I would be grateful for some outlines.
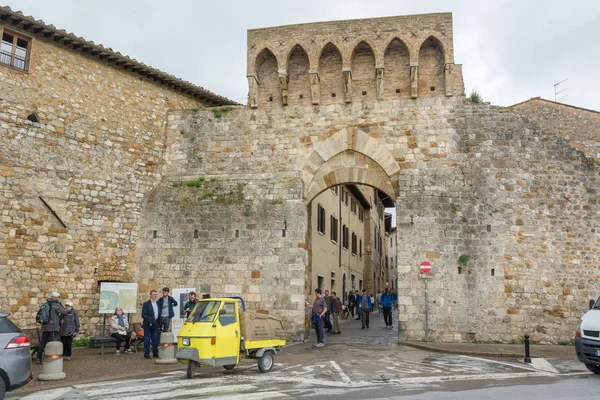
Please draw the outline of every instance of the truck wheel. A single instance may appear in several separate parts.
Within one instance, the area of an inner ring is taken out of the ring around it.
[[[600,365],[589,364],[585,364],[589,371],[593,372],[595,374],[600,374]]]
[[[187,378],[193,378],[197,368],[198,368],[198,364],[196,361],[190,360],[188,362],[186,374]]]
[[[236,364],[231,364],[233,365],[226,365],[222,366],[227,370],[230,371],[234,369],[235,365]]]
[[[259,369],[262,373],[266,373],[270,371],[272,369],[274,362],[274,360],[271,352],[267,350],[258,360],[258,365]]]

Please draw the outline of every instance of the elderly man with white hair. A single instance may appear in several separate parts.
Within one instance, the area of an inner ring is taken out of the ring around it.
[[[43,364],[43,355],[46,344],[50,341],[60,340],[60,336],[59,333],[61,316],[66,315],[67,311],[59,301],[61,295],[57,292],[53,292],[44,306],[48,308],[49,317],[47,321],[42,324],[41,329],[42,335],[37,353],[37,357],[36,364]]]

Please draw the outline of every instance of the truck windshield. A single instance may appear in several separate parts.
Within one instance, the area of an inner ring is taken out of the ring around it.
[[[596,301],[593,307],[591,308],[596,309],[600,309],[600,296]]]
[[[187,321],[194,322],[213,322],[217,314],[217,312],[220,306],[221,301],[200,301],[198,305],[194,309],[190,315]]]

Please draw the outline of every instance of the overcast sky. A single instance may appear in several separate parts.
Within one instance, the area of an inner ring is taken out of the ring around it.
[[[567,89],[560,96],[568,95],[562,102],[600,111],[600,2],[596,0],[496,0],[492,1],[360,0],[232,0],[226,1],[210,0],[53,0],[0,0],[0,3],[95,42],[236,101],[245,103],[247,94],[246,67],[246,29],[310,22],[441,12],[453,12],[455,63],[462,64],[467,94],[476,87],[485,100],[498,105],[510,105],[537,96],[554,100],[554,82],[568,78],[558,90]]]

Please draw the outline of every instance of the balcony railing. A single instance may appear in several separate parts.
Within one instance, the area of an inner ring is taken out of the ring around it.
[[[4,51],[0,51],[0,63],[11,66],[17,69],[27,71],[29,66],[27,58],[20,56]]]

